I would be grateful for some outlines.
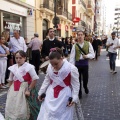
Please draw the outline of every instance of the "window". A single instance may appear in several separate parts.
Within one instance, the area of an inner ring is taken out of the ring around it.
[[[13,14],[7,13],[3,13],[3,26],[4,28],[2,29],[9,31],[11,36],[13,35],[13,31],[16,30],[18,30],[21,34],[22,36],[24,33],[23,22],[23,18],[19,16]]]

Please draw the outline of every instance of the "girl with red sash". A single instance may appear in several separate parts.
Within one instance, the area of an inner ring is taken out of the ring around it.
[[[42,101],[42,102],[39,114],[37,120],[84,120],[81,108],[79,98],[78,100],[79,86],[79,74],[77,68],[66,60],[65,59],[63,60],[62,54],[62,50],[59,48],[52,48],[50,54],[49,53],[50,64],[48,65],[47,72],[45,79],[39,91],[38,96],[39,100]]]
[[[24,61],[26,61],[26,53],[22,51],[18,51],[15,56],[16,62],[17,64],[14,65],[8,68],[10,71],[9,82],[10,80],[10,88],[7,95],[6,105],[5,112],[5,116],[6,120],[36,120],[39,112],[40,106],[37,97],[37,91],[35,86],[37,81],[39,78],[36,73],[33,65],[30,64]]]

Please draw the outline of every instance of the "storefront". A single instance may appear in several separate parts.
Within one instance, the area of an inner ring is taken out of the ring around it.
[[[14,30],[18,30],[20,32],[21,36],[26,37],[30,40],[30,39],[33,35],[35,30],[34,27],[35,29],[34,24],[34,17],[32,9],[31,8],[31,13],[29,13],[30,9],[30,8],[25,7],[15,4],[11,2],[3,1],[4,0],[0,1],[0,25],[1,23],[0,29],[0,33],[4,31],[9,31],[11,37],[12,35],[13,37],[13,32]]]
[[[19,16],[12,14],[6,13],[8,12],[3,12],[3,31],[9,31],[11,37],[13,34],[13,30],[18,30],[20,32],[21,36],[25,36],[24,32],[25,34],[25,28],[23,27],[24,25],[23,26],[24,22],[24,17]]]

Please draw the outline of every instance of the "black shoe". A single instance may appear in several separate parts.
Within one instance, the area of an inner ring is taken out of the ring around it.
[[[87,88],[85,88],[85,93],[88,94],[89,94],[89,89]]]
[[[79,92],[79,99],[82,99],[82,92],[83,91]]]

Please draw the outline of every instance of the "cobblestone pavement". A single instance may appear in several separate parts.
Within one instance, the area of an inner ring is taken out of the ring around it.
[[[102,54],[98,59],[98,61],[91,61],[90,63],[89,80],[89,87],[90,93],[89,95],[85,95],[85,93],[83,93],[83,98],[81,101],[83,111],[85,119],[86,120],[120,120],[120,70],[119,66],[117,66],[116,71],[119,72],[115,75],[112,75],[109,71],[109,62],[107,58],[106,60],[106,52],[102,52]],[[117,61],[117,65],[119,65],[119,63],[120,61]]]
[[[98,59],[98,61],[90,61],[89,74],[89,88],[90,92],[89,95],[86,95],[83,89],[83,97],[81,101],[83,112],[85,119],[86,120],[120,120],[120,82],[120,69],[119,62],[117,62],[117,66],[118,65],[116,69],[118,73],[116,75],[112,75],[109,71],[109,62],[107,58],[106,60],[106,52],[102,52],[102,54]],[[6,98],[6,91],[0,91],[0,113],[1,111],[4,116],[4,110]],[[37,86],[40,87],[41,84],[44,78],[44,74],[40,74],[40,79]]]

